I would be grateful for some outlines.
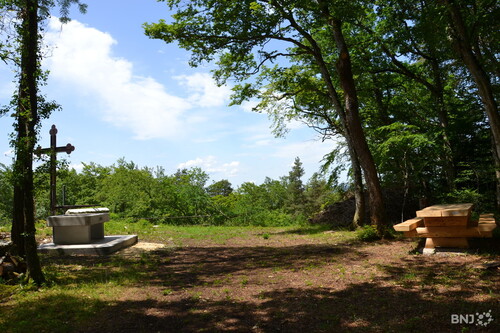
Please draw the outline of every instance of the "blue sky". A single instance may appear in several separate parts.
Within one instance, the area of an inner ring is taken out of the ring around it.
[[[161,166],[170,174],[179,168],[199,166],[209,174],[212,181],[227,179],[235,186],[247,181],[261,184],[266,176],[276,179],[288,173],[296,156],[301,157],[306,173],[305,180],[318,170],[322,157],[332,149],[335,143],[331,141],[321,142],[314,131],[299,123],[290,123],[291,132],[284,138],[274,138],[267,115],[250,112],[252,103],[229,107],[230,86],[217,87],[210,76],[211,64],[191,69],[188,64],[189,54],[175,45],[149,39],[143,34],[143,22],[156,22],[162,18],[168,20],[171,14],[165,4],[154,0],[84,0],[88,5],[88,12],[82,15],[73,9],[71,22],[63,25],[55,18],[51,19],[45,31],[48,56],[42,65],[51,72],[44,93],[62,106],[62,111],[55,113],[43,123],[40,144],[45,147],[49,144],[48,132],[52,123],[58,127],[58,145],[73,144],[77,149],[66,158],[75,169],[80,169],[83,163],[94,162],[103,165],[111,165],[122,157],[141,166]],[[13,118],[5,116],[0,118],[0,163],[10,164],[12,159],[9,142]],[[8,103],[13,88],[12,68],[2,63],[0,67],[0,105]]]

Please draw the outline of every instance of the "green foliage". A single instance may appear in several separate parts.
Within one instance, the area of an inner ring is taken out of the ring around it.
[[[343,90],[337,77],[338,45],[333,33],[332,21],[337,19],[348,46],[364,129],[382,181],[386,186],[404,188],[412,196],[424,196],[432,200],[458,188],[473,188],[490,198],[494,198],[494,175],[489,126],[471,76],[452,43],[455,33],[446,4],[434,1],[286,1],[224,1],[199,0],[187,2],[168,1],[169,8],[176,11],[170,24],[163,20],[157,23],[145,24],[145,32],[149,37],[177,43],[190,52],[192,65],[215,61],[214,76],[221,85],[230,78],[236,81],[231,104],[238,104],[255,97],[259,102],[253,110],[268,113],[274,124],[274,133],[281,137],[288,132],[287,123],[293,120],[304,122],[328,139],[348,135],[342,126]],[[497,77],[498,29],[493,29],[498,6],[492,1],[457,1],[474,52],[487,73],[493,78]],[[286,198],[295,204],[295,210],[302,210],[304,202],[296,196]],[[464,175],[477,176],[476,182],[463,181]],[[330,161],[339,164],[339,155],[336,151]],[[496,92],[499,80],[491,79]],[[289,190],[301,196],[300,190]]]
[[[12,216],[13,194],[13,189],[11,175],[12,169],[0,163],[0,217],[0,225],[4,225],[10,223]]]
[[[339,190],[335,189],[323,176],[318,173],[314,173],[307,183],[305,187],[305,191],[306,203],[305,211],[307,215],[311,215],[324,209],[326,206],[342,200],[343,193]]]
[[[297,213],[303,211],[305,207],[306,202],[305,189],[301,178],[302,178],[304,174],[304,170],[301,162],[299,157],[296,157],[291,171],[286,179],[287,183],[287,207],[291,213]]]
[[[380,237],[375,226],[371,225],[365,225],[356,230],[356,237],[357,239],[362,241],[367,242],[378,240],[380,239]]]
[[[208,194],[212,197],[220,195],[221,196],[229,196],[233,191],[231,184],[228,180],[223,179],[208,186],[206,190],[207,190]]]
[[[471,77],[453,49],[448,13],[441,3],[433,1],[285,1],[223,1],[201,0],[190,1],[168,0],[167,4],[175,13],[172,20],[144,25],[147,36],[178,45],[191,52],[191,64],[195,66],[205,62],[216,62],[214,75],[220,85],[233,78],[236,82],[231,104],[239,104],[251,98],[259,98],[255,110],[268,113],[274,124],[274,134],[285,136],[289,121],[301,121],[319,132],[325,140],[346,135],[339,112],[346,104],[337,73],[338,49],[332,31],[331,19],[338,19],[348,46],[364,129],[383,184],[389,187],[403,188],[413,197],[427,196],[431,201],[474,202],[477,207],[491,207],[495,197],[495,172],[491,151],[490,127]],[[97,204],[109,206],[115,216],[123,218],[146,218],[169,224],[256,225],[281,225],[304,223],[311,214],[340,199],[340,191],[333,187],[341,170],[348,170],[344,145],[340,145],[325,157],[323,172],[329,179],[315,174],[306,184],[302,179],[304,171],[298,157],[288,175],[277,180],[267,179],[261,184],[245,183],[235,190],[227,179],[208,184],[208,175],[199,169],[179,170],[173,175],[167,175],[160,169],[141,168],[122,159],[112,166],[86,165],[80,174],[63,164],[59,166],[59,189],[65,188],[67,204]],[[488,74],[495,77],[498,29],[493,29],[498,11],[494,2],[474,1],[458,1],[473,43],[481,56],[480,61]],[[43,166],[36,174],[36,211],[39,219],[48,213],[48,176]],[[67,18],[67,9],[74,4],[84,11],[86,7],[77,0],[42,1],[45,9],[57,4],[61,5],[63,19]],[[0,54],[4,60],[15,45],[7,37],[0,46]],[[0,206],[0,218],[10,216],[8,202]],[[8,195],[8,186],[1,182],[0,191]],[[2,10],[13,1],[0,2]],[[50,103],[45,103],[47,112],[51,110]],[[497,92],[498,80],[492,83]],[[0,180],[7,179],[0,173]]]
[[[58,162],[58,204],[63,205],[63,188],[65,205],[80,205],[93,204],[110,208],[110,214],[113,220],[125,220],[138,226],[143,224],[198,225],[253,226],[274,226],[305,225],[308,217],[322,208],[326,203],[342,197],[318,174],[314,174],[304,187],[301,180],[303,172],[298,159],[287,177],[276,180],[268,178],[260,185],[248,182],[243,184],[233,191],[230,182],[224,179],[207,186],[210,177],[200,168],[178,170],[172,175],[167,175],[162,168],[141,167],[122,158],[114,165],[107,167],[93,163],[85,164],[81,173],[69,168],[69,164],[63,160]],[[35,190],[37,219],[43,220],[50,214],[49,201],[49,172],[47,163],[42,163],[35,172]],[[10,168],[0,165],[0,191],[8,200],[3,200],[0,204],[0,217],[7,223],[12,210],[12,186],[10,180]],[[296,193],[301,195],[299,203]]]
[[[481,206],[484,205],[484,197],[475,190],[467,189],[461,189],[459,190],[453,190],[452,192],[448,193],[444,196],[443,195],[442,201],[448,203],[473,203],[475,206],[475,210],[481,210]]]
[[[411,125],[407,125],[397,122],[388,125],[378,127],[374,132],[375,139],[373,145],[374,158],[378,161],[379,170],[384,176],[385,183],[397,184],[405,188],[410,186],[410,184],[420,184],[423,178],[427,176],[425,172],[434,161],[438,159],[434,141],[421,132],[418,127]]]

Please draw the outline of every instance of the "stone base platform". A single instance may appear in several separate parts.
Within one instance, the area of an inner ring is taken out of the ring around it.
[[[435,248],[423,248],[419,250],[423,255],[440,255],[444,256],[451,255],[466,255],[469,253],[468,249],[464,248],[442,248],[439,247]]]
[[[107,255],[131,246],[137,243],[138,239],[137,235],[115,235],[111,236],[106,236],[102,239],[96,240],[91,243],[87,244],[55,245],[57,244],[51,243],[43,244],[38,247],[38,252],[53,255]]]

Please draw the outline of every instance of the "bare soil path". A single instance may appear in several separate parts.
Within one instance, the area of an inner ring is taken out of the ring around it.
[[[415,253],[416,243],[411,240],[399,240],[364,243],[336,238],[334,234],[320,237],[282,232],[276,232],[266,236],[258,235],[231,238],[223,242],[199,239],[183,240],[182,245],[166,244],[162,247],[147,245],[121,253],[122,259],[143,272],[139,281],[123,289],[121,293],[108,302],[92,322],[80,327],[81,332],[356,332],[500,332],[499,268],[485,268],[483,264],[500,260],[499,255],[457,254],[425,256]],[[452,323],[452,316],[474,314],[475,322]],[[490,312],[494,319],[485,326],[478,324],[479,315]],[[480,246],[499,247],[491,242]]]
[[[345,231],[326,231],[316,228],[160,227],[153,226],[143,231],[136,246],[106,257],[79,256],[67,257],[42,257],[45,273],[51,285],[40,289],[0,284],[0,332],[72,332],[276,332],[500,332],[500,238],[473,241],[468,252],[425,256],[416,251],[417,243],[410,239],[385,240],[368,243],[357,241],[354,233]]]

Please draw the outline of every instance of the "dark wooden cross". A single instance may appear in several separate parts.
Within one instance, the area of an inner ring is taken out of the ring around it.
[[[57,206],[56,195],[56,157],[57,153],[65,152],[68,154],[75,150],[75,147],[69,143],[65,146],[57,147],[56,140],[57,129],[55,125],[52,125],[51,129],[49,132],[51,136],[50,144],[50,148],[42,148],[39,146],[36,148],[34,153],[39,157],[42,154],[50,155],[50,203],[51,215],[56,215],[56,208],[67,208],[64,206]]]

